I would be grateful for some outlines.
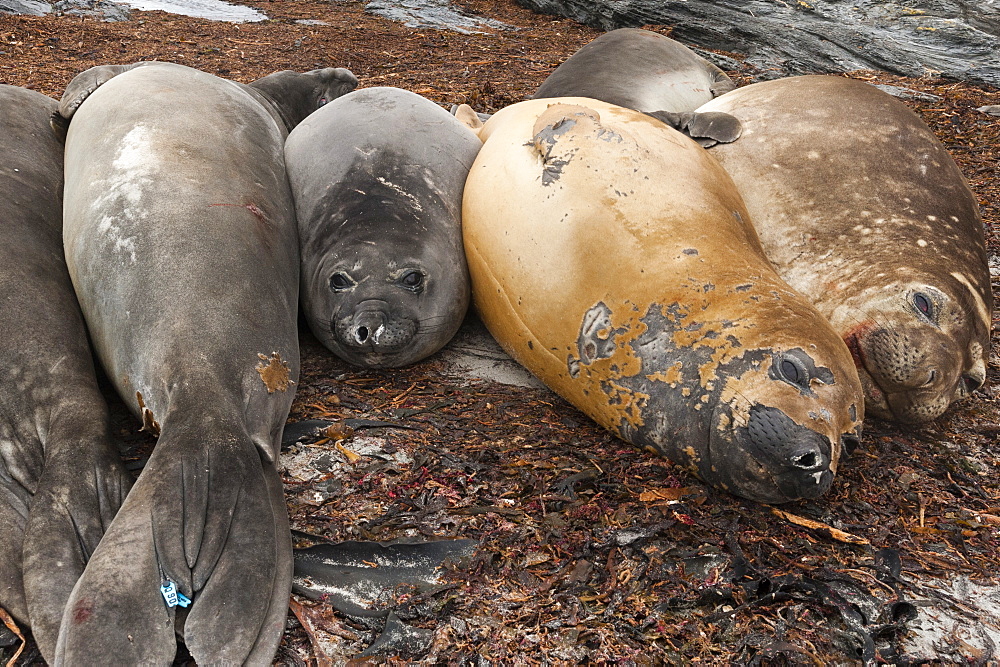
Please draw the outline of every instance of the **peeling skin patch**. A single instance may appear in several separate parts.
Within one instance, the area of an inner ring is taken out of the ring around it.
[[[286,391],[293,382],[290,378],[290,371],[286,362],[282,360],[278,352],[272,352],[271,358],[263,354],[257,354],[261,362],[255,367],[270,394],[276,391]]]
[[[136,396],[142,417],[143,425],[140,431],[147,432],[157,437],[160,435],[160,425],[155,419],[153,413],[146,406],[141,392],[136,391]]]

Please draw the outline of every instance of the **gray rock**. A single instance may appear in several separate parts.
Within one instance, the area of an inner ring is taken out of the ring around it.
[[[36,0],[0,0],[0,13],[38,16],[42,16],[51,12],[52,8],[49,3]]]
[[[476,16],[462,11],[455,7],[447,0],[373,0],[366,5],[367,12],[404,23],[407,27],[447,29],[464,34],[482,33],[484,29],[514,29],[511,25],[496,20]]]
[[[996,116],[1000,116],[1000,105],[988,105],[977,108],[978,111],[991,115]]]
[[[98,17],[107,22],[127,21],[131,15],[129,9],[123,5],[103,0],[60,0],[52,5],[53,11],[61,14],[79,16],[89,15]]]
[[[746,55],[746,62],[756,68],[755,78],[764,79],[799,74],[875,69],[908,76],[937,75],[1000,87],[1000,4],[993,0],[912,0],[905,5],[873,0],[787,0],[680,0],[517,0],[521,4],[537,11],[562,15],[603,30],[657,24],[674,26],[673,37],[684,43]]]
[[[904,87],[885,84],[874,84],[875,87],[897,98],[926,101],[936,101],[941,99],[941,97],[933,94],[925,93]]]

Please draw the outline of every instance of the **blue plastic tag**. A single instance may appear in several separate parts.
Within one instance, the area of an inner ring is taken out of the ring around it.
[[[168,607],[173,607],[180,606],[185,608],[190,605],[191,600],[178,591],[175,583],[171,581],[167,580],[160,588],[162,595]]]

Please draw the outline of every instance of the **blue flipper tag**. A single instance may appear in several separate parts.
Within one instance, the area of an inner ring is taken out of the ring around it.
[[[161,593],[168,607],[177,607],[175,606],[187,607],[191,604],[191,600],[177,590],[176,584],[170,580],[166,580],[160,587]]]

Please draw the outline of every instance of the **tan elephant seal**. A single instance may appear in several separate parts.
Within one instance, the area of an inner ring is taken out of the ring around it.
[[[849,350],[812,305],[779,278],[764,256],[736,187],[710,155],[689,139],[644,114],[583,98],[525,101],[496,113],[480,132],[485,143],[471,170],[464,197],[463,226],[475,301],[484,322],[506,351],[562,396],[622,438],[684,464],[708,483],[763,503],[816,497],[829,489],[844,445],[856,444],[862,418],[861,389]]]
[[[767,254],[790,285],[809,296],[853,350],[865,392],[867,414],[914,424],[939,417],[949,405],[985,384],[993,302],[981,219],[976,199],[952,158],[919,117],[894,98],[865,83],[832,76],[803,76],[755,84],[729,93],[700,108],[704,111],[723,111],[741,119],[745,135],[732,144],[710,149],[739,187]]]

